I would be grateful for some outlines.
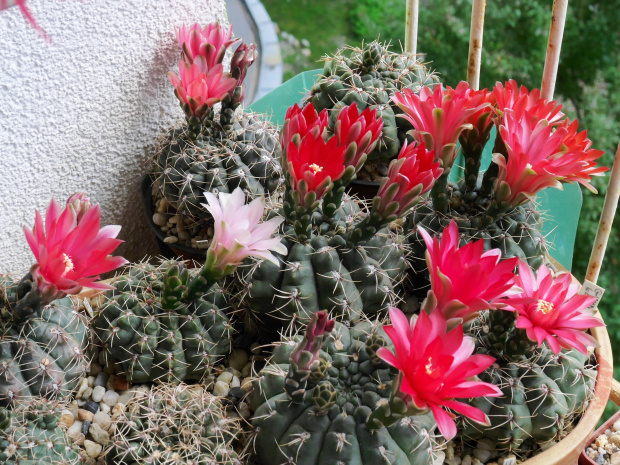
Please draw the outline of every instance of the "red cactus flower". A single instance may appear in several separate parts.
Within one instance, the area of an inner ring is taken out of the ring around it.
[[[494,363],[495,358],[484,355],[472,355],[475,349],[475,343],[472,338],[464,336],[463,328],[460,324],[447,333],[446,321],[437,313],[428,315],[424,312],[409,322],[404,314],[396,308],[390,307],[389,312],[392,325],[384,326],[385,331],[394,344],[394,354],[386,348],[381,348],[377,353],[385,362],[401,371],[403,375],[400,391],[410,397],[417,409],[432,411],[441,434],[448,440],[452,439],[457,433],[453,414],[443,409],[448,408],[486,426],[490,424],[488,417],[480,409],[453,399],[486,396],[496,397],[503,395],[500,389],[492,384],[479,381],[474,378]]]
[[[343,108],[339,114],[334,129],[334,133],[338,140],[338,144],[347,147],[346,166],[354,166],[356,172],[362,167],[368,154],[373,150],[381,134],[383,126],[383,120],[377,116],[376,109],[371,110],[367,108],[360,113],[357,108],[357,105],[354,103]],[[349,147],[355,142],[355,151],[349,152]]]
[[[391,98],[406,113],[400,116],[405,118],[412,124],[415,130],[414,135],[419,142],[424,142],[429,150],[434,150],[436,155],[443,163],[445,170],[451,167],[456,156],[456,144],[460,135],[463,130],[473,128],[467,120],[478,111],[489,106],[483,93],[472,91],[466,82],[460,82],[455,89],[448,87],[444,90],[442,85],[436,85],[432,91],[427,87],[421,88],[419,97],[411,89],[406,89],[401,93],[397,93]]]
[[[39,26],[34,17],[26,5],[26,0],[0,0],[0,11],[7,9],[12,6],[17,5],[21,11],[22,14],[37,32],[40,36],[44,38],[46,41],[51,43],[52,41],[45,31]]]
[[[417,227],[427,246],[426,259],[431,281],[431,292],[436,300],[436,311],[441,313],[446,319],[461,319],[465,322],[474,319],[479,311],[500,306],[502,302],[499,298],[519,292],[514,287],[514,270],[518,262],[517,258],[501,260],[501,253],[499,249],[494,249],[484,252],[484,240],[474,241],[459,248],[459,230],[453,219],[442,233],[441,240],[432,237],[421,227]]]
[[[180,78],[173,72],[168,73],[168,77],[175,88],[175,94],[180,101],[187,116],[194,116],[202,119],[212,106],[223,99],[236,84],[236,80],[223,72],[223,66],[219,64],[209,68],[204,57],[198,56],[191,65],[183,60],[179,61]]]
[[[495,110],[501,119],[507,109],[513,110],[519,117],[523,117],[527,111],[529,117],[536,121],[545,119],[551,124],[559,124],[565,116],[561,111],[562,105],[554,101],[548,101],[541,98],[539,89],[533,89],[530,93],[525,86],[519,86],[515,80],[509,80],[503,85],[498,81],[492,91],[496,101],[496,105]]]
[[[285,121],[280,134],[280,142],[284,153],[287,150],[291,141],[298,145],[307,134],[311,133],[314,138],[323,137],[328,126],[328,121],[329,117],[326,108],[321,113],[317,113],[312,103],[308,103],[302,109],[296,104],[288,108],[285,117]]]
[[[205,58],[208,70],[212,68],[216,65],[222,63],[227,48],[241,39],[239,38],[231,38],[232,34],[232,24],[227,28],[216,22],[208,25],[203,28],[197,23],[190,27],[183,25],[176,30],[177,39],[179,44],[182,48],[185,56],[191,64],[197,56],[202,56]]]
[[[595,168],[595,162],[604,152],[590,149],[591,142],[586,137],[585,132],[577,133],[577,125],[565,122],[555,129],[545,119],[532,122],[535,118],[528,115],[522,119],[513,110],[507,109],[500,127],[500,132],[507,149],[508,159],[500,154],[494,154],[493,158],[500,168],[495,187],[496,199],[514,206],[521,205],[533,199],[540,190],[549,187],[561,188],[561,182],[579,182],[589,189],[597,192],[589,182],[594,175],[600,175],[609,168],[603,167]]]
[[[307,195],[312,191],[316,196],[315,201],[321,199],[334,182],[342,177],[345,169],[344,163],[345,147],[337,145],[337,137],[332,137],[326,143],[322,137],[315,138],[310,132],[301,141],[298,147],[292,140],[289,144],[287,152],[288,170],[291,180],[291,188],[299,193],[300,205],[306,205]]]
[[[123,241],[116,239],[121,226],[107,226],[100,229],[101,211],[99,205],[90,206],[79,218],[71,202],[63,209],[53,198],[47,209],[45,223],[37,210],[33,230],[24,228],[27,241],[37,261],[31,271],[38,287],[44,294],[55,289],[59,295],[78,294],[84,286],[95,289],[111,289],[111,286],[98,282],[99,275],[113,270],[128,262],[123,258],[110,255]],[[71,201],[75,200],[72,196]]]
[[[506,299],[507,305],[504,309],[513,311],[517,313],[516,327],[525,329],[528,337],[540,346],[546,341],[553,352],[557,354],[563,349],[575,349],[585,354],[587,353],[587,346],[598,346],[597,340],[585,332],[587,329],[604,326],[603,322],[589,313],[586,309],[597,299],[591,296],[578,294],[580,285],[572,282],[571,273],[561,273],[554,278],[551,271],[544,264],[540,267],[536,277],[527,263],[519,262],[519,273],[516,282],[524,291]]]
[[[377,211],[385,216],[393,214],[399,217],[406,213],[422,195],[430,190],[443,171],[438,160],[436,162],[434,151],[427,151],[424,143],[417,145],[413,144],[409,145],[405,141],[397,160],[392,161],[389,167],[388,177],[383,180],[377,195],[380,201]],[[395,201],[396,205],[390,206]]]

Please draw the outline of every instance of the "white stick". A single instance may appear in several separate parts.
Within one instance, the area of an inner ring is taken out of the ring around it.
[[[554,92],[559,62],[562,41],[568,4],[568,0],[554,0],[552,12],[551,23],[542,82],[541,89],[541,97],[548,100],[553,99]]]
[[[474,0],[472,6],[472,12],[470,36],[467,76],[469,87],[477,91],[479,88],[480,71],[482,48],[485,10],[486,4],[486,0]]]
[[[594,284],[597,282],[609,237],[611,232],[615,213],[618,206],[620,195],[620,143],[619,143],[610,177],[601,217],[589,263],[586,275],[586,279]]]
[[[408,53],[416,54],[417,52],[418,19],[419,7],[419,0],[407,0],[406,9],[406,22],[405,45],[405,51]]]

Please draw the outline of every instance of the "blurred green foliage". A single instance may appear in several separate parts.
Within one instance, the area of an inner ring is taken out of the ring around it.
[[[580,120],[580,128],[587,129],[595,147],[606,151],[601,163],[611,166],[620,135],[620,27],[620,9],[616,0],[571,0],[568,11],[554,98],[564,102],[566,115]],[[310,41],[313,58],[335,51],[336,46],[346,43],[353,45],[379,37],[392,43],[393,48],[400,49],[404,41],[405,0],[296,0],[294,9],[290,0],[265,0],[265,4],[273,19],[284,29]],[[481,87],[491,87],[496,82],[513,78],[529,88],[539,87],[542,77],[552,6],[552,0],[513,0],[509,2],[487,2],[481,72]],[[442,76],[442,81],[453,86],[466,77],[471,9],[472,0],[420,0],[418,50]],[[607,290],[600,306],[606,322],[615,352],[614,360],[616,379],[620,377],[620,217],[615,222],[598,284]],[[598,196],[584,190],[584,201],[575,248],[573,272],[581,280],[584,276],[602,208],[608,177],[596,178],[594,184],[599,191]],[[309,63],[306,69],[313,69],[317,64]]]

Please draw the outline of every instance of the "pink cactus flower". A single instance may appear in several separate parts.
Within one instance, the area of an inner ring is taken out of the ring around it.
[[[499,172],[495,186],[496,200],[517,206],[534,199],[538,191],[549,187],[562,188],[562,182],[577,182],[596,192],[589,182],[592,176],[600,175],[609,168],[605,167],[597,168],[595,162],[604,152],[590,149],[591,142],[586,137],[585,132],[578,133],[576,124],[569,125],[567,121],[555,128],[546,120],[528,116],[522,118],[512,110],[506,109],[500,131],[507,149],[508,159],[500,154],[494,154],[493,158],[499,167]]]
[[[203,56],[209,70],[218,64],[222,63],[227,48],[241,39],[239,38],[231,38],[232,34],[232,24],[227,28],[216,22],[208,25],[203,28],[197,23],[190,27],[183,25],[176,32],[178,42],[182,49],[187,60],[191,63],[195,60],[197,56]]]
[[[528,337],[540,346],[546,341],[553,352],[557,354],[563,349],[575,349],[585,354],[587,353],[587,346],[598,346],[597,340],[585,332],[587,329],[604,326],[604,323],[586,310],[596,299],[591,296],[578,294],[580,285],[572,282],[571,273],[560,273],[554,278],[550,269],[544,265],[540,267],[536,276],[526,263],[519,262],[519,274],[516,280],[518,286],[522,288],[524,292],[506,298],[506,309],[517,313],[516,327],[525,329]]]
[[[35,224],[32,230],[24,228],[26,239],[37,261],[31,271],[39,289],[46,294],[50,289],[57,290],[60,295],[78,294],[84,286],[95,289],[111,289],[111,286],[98,282],[101,274],[109,272],[128,262],[123,258],[110,255],[123,241],[116,239],[121,226],[107,226],[100,229],[101,210],[98,204],[87,208],[83,203],[83,212],[80,217],[73,206],[75,199],[73,195],[64,209],[53,198],[48,206],[44,223],[41,214],[36,210]]]
[[[444,90],[441,84],[435,86],[433,90],[428,87],[423,87],[418,97],[411,89],[406,89],[401,93],[397,93],[391,98],[406,114],[398,116],[403,117],[413,125],[415,138],[420,142],[425,142],[427,148],[434,151],[436,155],[443,163],[443,168],[448,169],[453,165],[456,155],[456,144],[460,135],[463,130],[472,128],[472,124],[468,122],[469,118],[483,108],[488,107],[489,103],[485,101],[485,94],[471,90],[466,82],[461,81],[455,89],[448,87]]]
[[[497,82],[493,90],[493,94],[496,101],[495,111],[501,119],[507,109],[513,110],[520,118],[524,116],[526,112],[529,117],[537,121],[545,118],[551,125],[558,124],[564,119],[565,115],[561,112],[562,106],[555,101],[550,101],[540,98],[540,89],[533,89],[530,93],[525,86],[519,86],[515,80],[509,80],[504,84]]]
[[[51,38],[47,34],[43,29],[39,26],[34,17],[26,5],[26,0],[0,0],[0,11],[7,9],[10,7],[17,5],[21,11],[23,16],[27,19],[40,36],[44,38],[48,42],[52,42]]]
[[[381,348],[376,354],[386,362],[401,371],[403,375],[400,391],[410,397],[415,407],[423,411],[431,411],[442,435],[448,440],[453,438],[457,431],[453,413],[443,410],[449,408],[483,425],[490,425],[488,417],[479,409],[454,399],[485,396],[496,397],[503,395],[500,389],[492,384],[478,381],[475,377],[494,363],[495,358],[485,355],[472,355],[475,349],[475,343],[473,339],[464,335],[462,324],[448,332],[446,322],[439,313],[429,315],[424,312],[409,322],[406,317],[398,308],[390,307],[389,312],[392,325],[384,326],[385,331],[394,344],[394,354],[386,348]]]
[[[249,204],[245,204],[245,195],[242,188],[238,187],[231,193],[220,192],[217,197],[209,192],[205,192],[207,203],[203,206],[212,214],[214,221],[214,234],[207,261],[212,260],[211,269],[223,276],[228,274],[247,257],[253,257],[267,260],[279,266],[279,262],[272,252],[284,255],[288,252],[286,247],[280,242],[280,238],[271,237],[283,220],[283,218],[274,218],[261,223],[260,220],[264,212],[264,201],[259,198],[252,200]]]
[[[338,145],[342,145],[347,147],[347,154],[345,165],[355,167],[356,173],[363,165],[367,156],[374,148],[381,134],[383,126],[383,120],[377,116],[376,109],[371,110],[367,108],[360,113],[355,103],[341,109],[334,127],[334,133],[338,140]],[[348,152],[352,143],[356,143],[355,151]]]
[[[308,103],[302,109],[296,104],[288,108],[285,117],[285,121],[280,134],[280,142],[284,153],[293,141],[297,146],[307,134],[311,133],[314,138],[324,137],[325,131],[327,130],[329,117],[326,108],[321,113],[317,113],[312,103]]]
[[[514,287],[514,271],[518,262],[517,258],[501,260],[501,253],[498,248],[484,252],[484,240],[474,241],[459,248],[459,230],[453,219],[442,233],[441,240],[437,237],[432,237],[421,227],[417,227],[427,246],[426,261],[430,273],[431,285],[429,296],[432,294],[436,300],[436,311],[442,314],[447,320],[456,319],[466,322],[474,319],[479,311],[499,307],[502,303],[501,298],[521,291]]]
[[[332,332],[335,324],[335,320],[330,320],[326,311],[319,311],[313,315],[312,319],[308,324],[305,331],[304,337],[301,342],[297,345],[291,354],[290,360],[298,365],[300,364],[300,359],[303,352],[308,352],[314,355],[308,360],[305,366],[300,366],[301,369],[307,369],[317,362],[324,338]]]
[[[168,76],[175,89],[175,93],[188,117],[194,116],[200,119],[204,117],[212,106],[221,101],[236,84],[236,80],[228,75],[224,75],[223,66],[219,64],[209,68],[204,57],[198,56],[191,65],[183,60],[179,61],[180,78],[173,72],[169,72]]]
[[[377,195],[381,199],[377,211],[383,214],[388,213],[400,217],[408,211],[424,193],[428,192],[442,172],[439,161],[435,161],[434,151],[427,151],[424,143],[419,145],[413,144],[409,145],[405,142],[397,159],[390,163],[388,175],[382,182]],[[397,202],[398,207],[389,207],[393,202]]]

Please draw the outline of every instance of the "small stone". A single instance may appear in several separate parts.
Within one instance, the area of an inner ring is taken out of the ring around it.
[[[228,397],[232,399],[236,403],[238,402],[245,397],[245,391],[239,387],[232,387],[228,393]]]
[[[249,362],[242,368],[241,373],[241,377],[244,378],[245,378],[251,375],[252,365],[252,364],[253,363]]]
[[[244,401],[243,401],[239,403],[237,407],[239,415],[244,419],[247,420],[251,417],[251,414],[250,409],[248,403]]]
[[[108,414],[111,410],[111,407],[106,404],[102,403],[100,404],[101,412]]]
[[[596,458],[595,459],[595,463],[598,465],[606,465],[606,462],[604,454],[598,453]]]
[[[605,434],[601,434],[603,435],[598,436],[595,441],[595,444],[597,448],[602,448],[606,445],[607,445],[609,441],[607,436]]]
[[[240,370],[247,364],[248,360],[248,354],[245,350],[241,349],[235,349],[230,355],[228,359],[228,363],[230,367]]]
[[[81,381],[76,395],[76,399],[81,399],[85,391],[89,388],[87,379],[82,379],[82,381]]]
[[[588,457],[594,460],[598,454],[599,453],[590,447],[587,449],[587,453]]]
[[[76,399],[77,404],[79,407],[83,407],[86,403],[88,401],[81,399],[77,400]]]
[[[240,387],[240,381],[238,377],[237,376],[233,376],[233,378],[230,384],[231,389],[232,388],[236,388]]]
[[[94,387],[105,387],[108,379],[108,375],[103,372],[101,372],[97,374],[94,384]]]
[[[175,236],[169,236],[165,238],[163,242],[169,244],[177,243],[179,239]]]
[[[444,465],[445,459],[445,452],[441,450],[440,450],[435,453],[435,458],[433,462],[433,465]]]
[[[610,456],[610,465],[620,465],[620,452],[616,452]]]
[[[117,403],[112,409],[112,418],[113,420],[117,418],[118,417],[123,415],[126,409],[126,408],[125,404],[119,403]]]
[[[446,458],[447,460],[451,460],[454,459],[455,455],[454,454],[454,446],[452,442],[448,442],[447,447],[445,452]]]
[[[175,224],[179,223],[181,220],[181,219],[180,215],[175,215],[171,217],[169,221],[170,223]]]
[[[229,372],[223,372],[222,375],[221,373],[217,379],[217,382],[221,382],[227,384],[228,384],[232,381],[233,377],[233,374]]]
[[[114,384],[116,377],[114,374],[110,374],[108,379],[106,383],[106,389],[109,390],[113,391],[114,389]]]
[[[109,434],[102,427],[95,423],[91,425],[89,432],[90,435],[96,443],[100,444],[106,447],[110,439],[109,438]]]
[[[84,443],[84,447],[88,456],[93,458],[97,458],[102,451],[102,445],[101,445],[89,440],[85,440]]]
[[[612,426],[613,431],[618,432],[620,431],[620,420],[617,420]]]
[[[608,438],[608,441],[612,444],[618,447],[620,447],[620,434],[618,433],[616,434],[614,434]]]
[[[126,392],[121,393],[119,397],[117,402],[120,403],[127,405],[129,401],[133,398],[136,392],[133,388],[129,390],[124,391]]]
[[[179,231],[178,236],[181,241],[186,241],[190,240],[190,235],[188,231],[184,230],[183,231]]]
[[[96,402],[101,402],[106,391],[105,387],[103,386],[97,386],[93,389],[92,400]]]
[[[95,380],[95,376],[87,376],[88,386],[92,388],[94,385]]]
[[[100,408],[99,404],[96,402],[91,401],[87,401],[84,406],[83,408],[88,411],[94,414],[98,412]]]
[[[103,369],[101,365],[97,363],[92,363],[90,367],[89,374],[95,376],[99,373],[103,371]]]
[[[213,237],[214,233],[214,229],[213,227],[209,227],[207,230],[207,234],[209,238]]]
[[[59,421],[60,425],[68,429],[72,426],[75,421],[75,418],[73,414],[70,410],[63,410],[60,417]]]
[[[485,463],[489,461],[493,454],[490,450],[480,449],[481,448],[476,448],[473,452],[474,457],[477,458],[480,462]]]
[[[163,226],[165,225],[167,221],[165,215],[161,213],[155,213],[153,216],[153,223],[154,223],[159,226]]]
[[[444,465],[461,465],[461,459],[459,456],[455,456],[451,459],[446,459],[446,462],[445,460]]]
[[[76,420],[67,431],[67,435],[75,442],[75,438],[78,437],[79,439],[79,435],[83,435],[83,433],[81,432],[83,424],[82,421],[80,421]]]
[[[249,392],[252,388],[253,384],[253,379],[250,377],[246,377],[242,382],[240,386],[245,392]]]
[[[461,465],[472,465],[472,459],[470,455],[466,455],[462,460]]]
[[[104,393],[102,400],[103,402],[111,407],[112,407],[116,405],[118,401],[119,395],[118,393],[114,391],[109,390]]]
[[[93,424],[95,424],[101,427],[102,429],[107,431],[110,428],[112,421],[110,417],[106,412],[100,411],[101,412],[97,412],[94,416]]]
[[[232,367],[228,367],[224,370],[227,372],[232,373],[233,377],[234,376],[240,377],[241,376],[241,372],[238,370]]]
[[[78,402],[74,400],[69,406],[68,408],[71,412],[73,414],[74,418],[77,418],[78,414],[79,407],[77,403]]]
[[[495,450],[495,446],[493,442],[489,439],[483,439],[479,441],[478,441],[476,445],[476,448],[482,450],[490,451],[494,451]]]
[[[213,395],[224,397],[228,395],[229,391],[229,385],[222,381],[217,381],[215,384],[213,393],[215,394]]]
[[[87,387],[85,391],[84,391],[82,395],[81,400],[85,400],[85,401],[91,398],[93,390],[93,388],[89,387]]]
[[[92,422],[94,417],[93,413],[87,410],[83,409],[79,409],[78,412],[78,416],[79,420],[84,421],[88,421]]]
[[[498,465],[516,465],[517,461],[516,456],[515,456],[511,454],[502,458],[498,461]]]
[[[120,391],[124,391],[128,389],[132,385],[127,381],[125,377],[121,375],[120,375],[115,378],[114,385],[115,390]]]

